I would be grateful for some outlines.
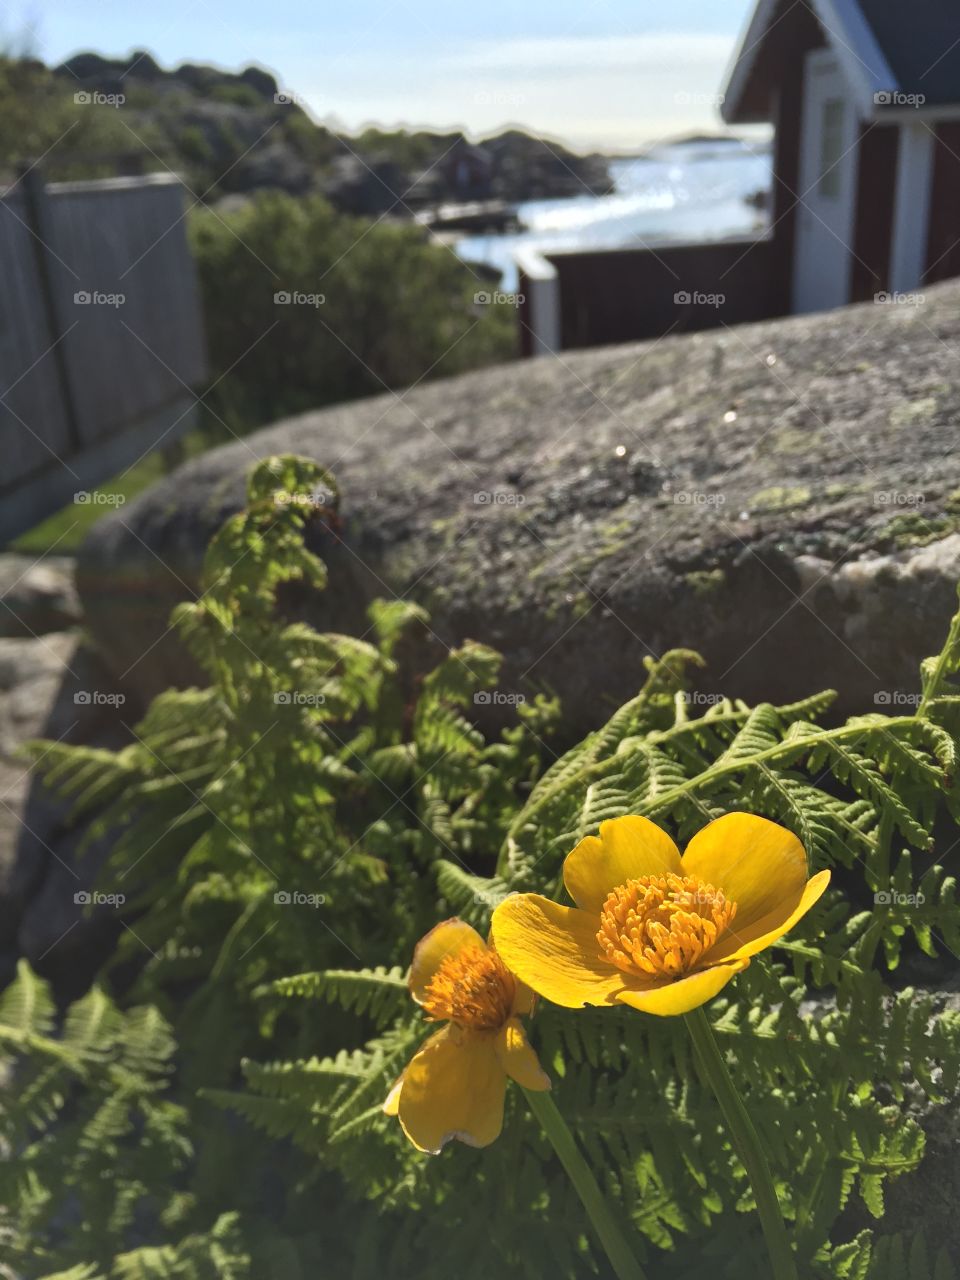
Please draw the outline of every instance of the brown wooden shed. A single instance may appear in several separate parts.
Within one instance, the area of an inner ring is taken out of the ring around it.
[[[725,86],[722,115],[732,125],[772,121],[775,130],[773,240],[779,311],[803,313],[881,296],[917,293],[925,285],[960,273],[960,6],[940,0],[759,0],[738,48]]]

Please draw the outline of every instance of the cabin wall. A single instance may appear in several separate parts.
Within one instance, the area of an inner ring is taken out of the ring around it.
[[[788,64],[777,95],[777,105],[774,119],[775,129],[771,225],[774,245],[771,255],[770,296],[774,314],[782,315],[790,313],[792,302],[792,274],[798,206],[803,96],[803,56]]]
[[[900,135],[898,125],[867,124],[862,126],[860,134],[850,302],[873,300],[877,294],[889,290]]]
[[[807,53],[825,45],[823,31],[809,7],[791,0],[783,0],[765,39],[762,57],[758,59],[746,88],[744,104],[749,118],[773,120],[775,131],[771,225],[773,244],[769,257],[771,276],[769,291],[771,315],[789,314],[792,308],[792,278],[798,205],[803,193],[800,189],[800,165],[804,64]]]
[[[700,244],[670,245],[652,249],[589,251],[546,255],[558,276],[560,305],[560,349],[569,349],[632,341],[765,319],[771,315],[770,288],[772,241],[766,238]],[[521,331],[525,354],[531,354],[530,336],[521,310]],[[521,276],[520,291],[529,295],[529,283]]]
[[[924,284],[930,284],[960,275],[960,121],[939,122],[935,127],[935,144],[928,238]]]

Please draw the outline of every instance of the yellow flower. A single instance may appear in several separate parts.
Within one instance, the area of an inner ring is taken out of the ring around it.
[[[536,894],[519,894],[506,899],[493,914],[492,935],[498,952],[513,972],[544,998],[568,1008],[624,1003],[654,1015],[683,1015],[711,998],[758,953],[779,940],[815,904],[827,887],[831,872],[823,870],[808,880],[805,850],[795,835],[772,821],[746,813],[731,813],[708,824],[689,843],[682,858],[670,836],[642,816],[626,816],[602,822],[597,836],[585,837],[566,858],[563,870],[564,884],[577,907],[565,907]]]
[[[382,1110],[398,1117],[404,1133],[418,1149],[435,1155],[453,1137],[478,1148],[489,1145],[499,1136],[502,1126],[507,1076],[529,1090],[548,1090],[551,1085],[526,1037],[517,1015],[531,1013],[535,999],[530,989],[516,979],[499,956],[471,926],[455,917],[436,926],[416,946],[409,976],[409,989],[429,1020],[447,1023],[425,1042],[388,1095]]]

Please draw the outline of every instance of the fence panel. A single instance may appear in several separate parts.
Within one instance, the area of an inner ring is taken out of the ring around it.
[[[196,388],[206,379],[206,359],[196,273],[186,240],[184,187],[168,175],[43,185],[33,174],[0,200],[0,377],[0,538],[9,538],[69,500],[74,490],[94,487],[159,443],[171,443],[191,421]]]

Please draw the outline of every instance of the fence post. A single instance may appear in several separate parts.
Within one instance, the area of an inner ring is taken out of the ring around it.
[[[82,442],[76,403],[64,340],[68,327],[63,320],[54,285],[51,261],[53,250],[51,243],[52,233],[45,179],[39,166],[34,165],[22,170],[19,180],[24,196],[25,221],[32,235],[41,301],[51,344],[49,353],[53,360],[62,400],[68,437],[74,450],[79,452]]]

